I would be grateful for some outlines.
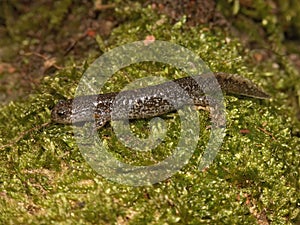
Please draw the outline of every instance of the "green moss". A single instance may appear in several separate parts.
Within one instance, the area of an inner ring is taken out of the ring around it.
[[[135,188],[121,185],[108,181],[93,171],[82,157],[73,138],[71,127],[57,124],[46,124],[39,129],[29,130],[50,121],[50,110],[58,99],[72,97],[77,84],[87,65],[80,70],[76,67],[61,71],[51,77],[46,77],[39,89],[26,100],[12,102],[0,109],[0,145],[1,169],[0,221],[5,224],[48,224],[52,223],[71,224],[111,224],[115,223],[134,224],[220,224],[257,224],[267,220],[272,224],[294,224],[299,214],[299,148],[299,125],[294,116],[288,93],[291,87],[290,81],[296,81],[296,74],[283,58],[278,59],[278,63],[282,63],[283,67],[273,67],[271,59],[256,65],[238,40],[226,36],[221,31],[212,31],[204,25],[188,29],[183,20],[172,26],[166,17],[157,15],[149,8],[142,8],[139,2],[119,11],[129,22],[116,28],[108,41],[107,49],[130,42],[143,39],[148,35],[154,35],[156,39],[168,41],[182,45],[194,51],[215,71],[222,71],[241,74],[254,80],[263,86],[273,97],[265,101],[246,98],[226,97],[227,113],[227,128],[225,140],[214,163],[204,171],[197,171],[198,156],[204,151],[209,132],[205,131],[198,144],[195,154],[188,165],[175,175],[167,180],[151,186]],[[157,153],[133,153],[116,140],[112,128],[108,126],[98,132],[103,136],[108,137],[106,141],[116,156],[127,162],[142,164],[156,163],[169,154],[172,148],[172,142],[176,143],[176,135],[171,132]],[[113,76],[107,83],[103,91],[119,90],[130,81],[148,75],[160,75],[169,78],[184,76],[179,70],[160,64],[140,63],[124,69]],[[131,123],[133,131],[141,136],[147,136],[148,120],[142,120]],[[179,125],[177,113],[163,117],[174,132]],[[208,113],[199,112],[201,130],[209,125]],[[242,134],[240,130],[249,130],[248,134]]]

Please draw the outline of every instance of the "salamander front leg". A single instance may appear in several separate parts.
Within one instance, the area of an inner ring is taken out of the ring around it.
[[[108,118],[102,117],[100,118],[95,118],[96,128],[98,130],[102,128],[110,119]]]

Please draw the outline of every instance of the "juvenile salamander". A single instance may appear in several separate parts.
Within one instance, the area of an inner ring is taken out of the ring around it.
[[[207,106],[213,102],[210,98],[210,102],[198,83],[209,89],[213,89],[213,85],[208,85],[212,82],[211,77],[205,77],[205,75],[199,75],[197,76],[180,78],[172,81],[181,88],[174,88],[171,81],[160,84],[138,89],[124,91],[118,96],[119,92],[115,92],[104,94],[85,96],[81,96],[76,98],[58,102],[52,111],[51,116],[52,121],[63,124],[80,123],[91,121],[92,118],[95,118],[97,128],[104,126],[107,122],[111,120],[112,107],[117,105],[120,109],[132,106],[125,116],[123,112],[116,112],[113,118],[121,120],[125,118],[133,119],[148,118],[168,113],[173,111],[185,105],[189,104],[182,96],[182,90],[193,100],[193,104],[199,106]],[[240,95],[263,99],[269,98],[269,95],[251,81],[236,75],[219,72],[214,74],[223,92],[227,93]],[[169,99],[176,102],[176,107],[165,99],[161,93],[166,93]],[[75,100],[76,104],[72,104]]]

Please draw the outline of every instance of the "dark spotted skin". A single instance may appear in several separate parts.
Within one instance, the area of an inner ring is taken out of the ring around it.
[[[196,76],[180,78],[173,81],[138,89],[112,93],[86,96],[82,96],[64,101],[59,101],[52,111],[51,116],[52,121],[63,124],[82,123],[95,119],[97,128],[100,128],[113,118],[115,120],[148,118],[165,114],[176,110],[186,105],[193,105],[207,107],[209,104],[212,108],[214,104],[214,95],[216,84],[212,85],[213,81],[212,77],[204,74]],[[251,81],[237,75],[222,73],[214,73],[215,76],[223,92],[231,94],[242,95],[257,98],[265,99],[270,97],[265,92]],[[113,112],[113,107],[118,107]],[[204,94],[204,88],[207,95]]]

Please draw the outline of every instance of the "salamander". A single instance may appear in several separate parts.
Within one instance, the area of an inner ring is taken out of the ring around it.
[[[79,96],[74,99],[62,100],[56,104],[51,113],[51,118],[53,122],[64,124],[72,124],[83,123],[95,119],[97,128],[101,128],[112,119],[112,113],[114,111],[113,120],[149,118],[165,114],[176,110],[185,105],[190,104],[205,107],[214,103],[213,95],[215,86],[210,83],[214,81],[211,76],[207,76],[201,75],[184,77],[172,81],[168,81],[160,84],[132,90],[95,95]],[[217,71],[214,75],[219,84],[222,91],[229,94],[239,95],[262,99],[266,99],[270,96],[251,81],[236,74],[229,74]],[[182,96],[186,96],[193,101],[188,101],[187,97]],[[113,107],[119,107],[115,111]]]

